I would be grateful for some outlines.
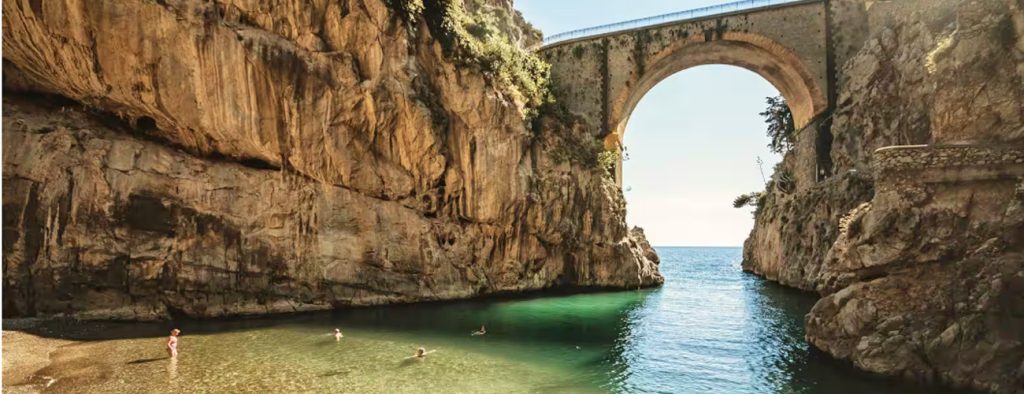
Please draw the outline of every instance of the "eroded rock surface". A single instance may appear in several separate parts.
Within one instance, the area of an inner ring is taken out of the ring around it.
[[[1024,17],[1020,1],[875,1],[844,0],[833,2],[838,92],[828,136],[820,141],[830,141],[828,179],[786,190],[769,189],[744,252],[744,268],[792,286],[820,292],[823,296],[807,317],[807,338],[817,347],[870,372],[916,380],[1011,394],[1024,390],[1024,286],[1024,229],[1020,215],[1024,142]],[[813,148],[803,143],[783,164],[781,171],[803,174]]]
[[[873,194],[873,184],[868,176],[854,171],[827,180],[806,190],[794,193],[786,193],[775,190],[767,194],[761,208],[757,212],[755,226],[744,246],[743,269],[788,286],[815,291],[818,281],[818,275],[823,261],[839,234],[836,224],[845,213],[871,198]]]
[[[626,231],[622,193],[595,168],[551,157],[575,126],[545,117],[532,130],[524,119],[522,105],[478,69],[453,64],[423,18],[405,22],[380,0],[241,2],[182,1],[124,1],[4,2],[4,85],[29,95],[6,92],[4,102],[4,314],[15,316],[66,314],[87,318],[158,319],[173,311],[201,317],[321,309],[343,306],[460,298],[554,287],[642,287],[663,281],[645,243]],[[64,104],[37,92],[57,93],[72,100]]]
[[[817,284],[826,296],[816,304],[807,319],[807,336],[816,346],[836,356],[849,359],[864,370],[929,382],[941,382],[1000,392],[1015,392],[1024,386],[1024,235],[1024,148],[928,147],[893,147],[875,153],[874,161],[878,192],[872,201],[853,210],[841,222],[840,235],[823,265]]]

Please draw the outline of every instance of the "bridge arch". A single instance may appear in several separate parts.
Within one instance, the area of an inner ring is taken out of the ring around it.
[[[676,73],[695,66],[716,64],[737,66],[756,73],[773,85],[786,99],[793,113],[796,126],[802,129],[815,128],[814,133],[798,133],[798,161],[811,163],[796,177],[808,184],[828,176],[831,167],[830,154],[831,137],[827,119],[819,116],[830,111],[834,94],[827,0],[742,0],[731,3],[572,31],[547,38],[538,53],[550,63],[556,98],[571,112],[581,117],[610,150],[621,149],[623,134],[630,115],[642,97],[657,83]],[[622,165],[616,165],[616,174],[620,173]]]
[[[759,75],[773,85],[786,100],[793,114],[796,127],[801,128],[806,125],[817,115],[825,111],[828,105],[825,93],[797,55],[774,40],[760,35],[740,32],[724,33],[720,39],[709,41],[684,41],[673,43],[648,59],[650,65],[631,87],[624,89],[610,101],[608,118],[610,130],[605,142],[609,145],[620,145],[630,116],[638,103],[648,91],[664,79],[687,69],[703,65],[729,65],[744,68]]]

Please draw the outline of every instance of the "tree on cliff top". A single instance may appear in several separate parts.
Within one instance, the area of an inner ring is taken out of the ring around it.
[[[765,123],[768,124],[767,134],[770,139],[769,147],[774,153],[785,154],[794,146],[795,140],[795,125],[792,114],[784,98],[780,96],[766,98],[767,107],[765,111],[759,114],[765,118]]]

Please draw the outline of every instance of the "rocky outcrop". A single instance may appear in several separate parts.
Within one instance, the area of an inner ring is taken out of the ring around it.
[[[1024,141],[1024,14],[1019,1],[919,1],[881,2],[845,0],[832,3],[837,66],[837,102],[831,117],[829,159],[834,177],[790,192],[769,189],[745,248],[744,268],[792,286],[818,291],[823,296],[807,317],[807,338],[818,348],[874,373],[997,392],[1019,392],[1024,385],[1024,288],[1019,283],[1024,277],[1024,231],[1020,215]],[[782,170],[797,173],[808,172],[799,166],[812,160],[787,157]],[[797,156],[813,153],[802,144],[794,151]]]
[[[878,191],[873,200],[851,211],[841,222],[840,235],[823,264],[818,282],[819,290],[828,295],[818,302],[807,317],[807,337],[818,347],[838,357],[848,359],[864,370],[928,382],[939,382],[999,392],[1014,392],[1024,387],[1024,195],[1024,148],[934,147],[887,147],[873,156]]]
[[[840,171],[852,168],[868,171],[872,151],[886,146],[937,143],[1022,143],[1024,139],[1024,116],[1021,111],[1024,93],[1020,70],[1024,54],[1017,46],[1021,36],[1015,29],[1013,5],[1015,0],[900,2],[868,2],[847,0],[848,8],[837,23],[837,29],[861,29],[872,32],[858,52],[840,65],[838,95],[832,130],[835,137],[831,152],[833,162]],[[864,23],[845,26],[842,17],[858,11],[867,14]]]
[[[157,319],[176,312],[199,317],[321,309],[343,306],[445,299],[563,287],[641,287],[661,283],[657,267],[626,229],[621,195],[593,165],[555,159],[550,153],[575,126],[545,117],[528,126],[525,105],[500,81],[478,68],[455,65],[426,19],[441,5],[430,1],[424,14],[400,15],[380,0],[244,2],[130,1],[4,2],[4,86],[25,93],[4,92],[4,312],[10,316],[67,314],[87,318]],[[59,93],[66,102],[37,93]]]
[[[825,258],[839,234],[836,224],[845,213],[871,198],[873,194],[873,184],[867,175],[853,171],[831,178],[805,190],[793,193],[786,193],[778,190],[768,193],[757,211],[754,230],[744,245],[743,269],[785,285],[806,290],[813,290],[817,287],[819,271]]]

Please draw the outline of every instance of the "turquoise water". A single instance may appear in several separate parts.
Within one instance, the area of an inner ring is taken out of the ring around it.
[[[509,300],[489,300],[359,309],[281,318],[214,322],[179,321],[172,324],[106,324],[64,329],[91,340],[62,349],[50,357],[58,361],[46,372],[56,379],[48,391],[167,392],[508,392],[753,393],[901,393],[926,390],[872,379],[811,350],[803,339],[802,318],[814,303],[815,296],[786,289],[740,271],[739,248],[658,248],[666,283],[661,289]],[[172,325],[182,328],[181,355],[174,361],[165,358],[161,334]],[[419,346],[435,351],[423,360],[406,358]],[[484,323],[488,334],[479,338],[468,335]],[[337,343],[329,333],[339,326],[346,336]],[[59,360],[74,360],[62,368]]]

